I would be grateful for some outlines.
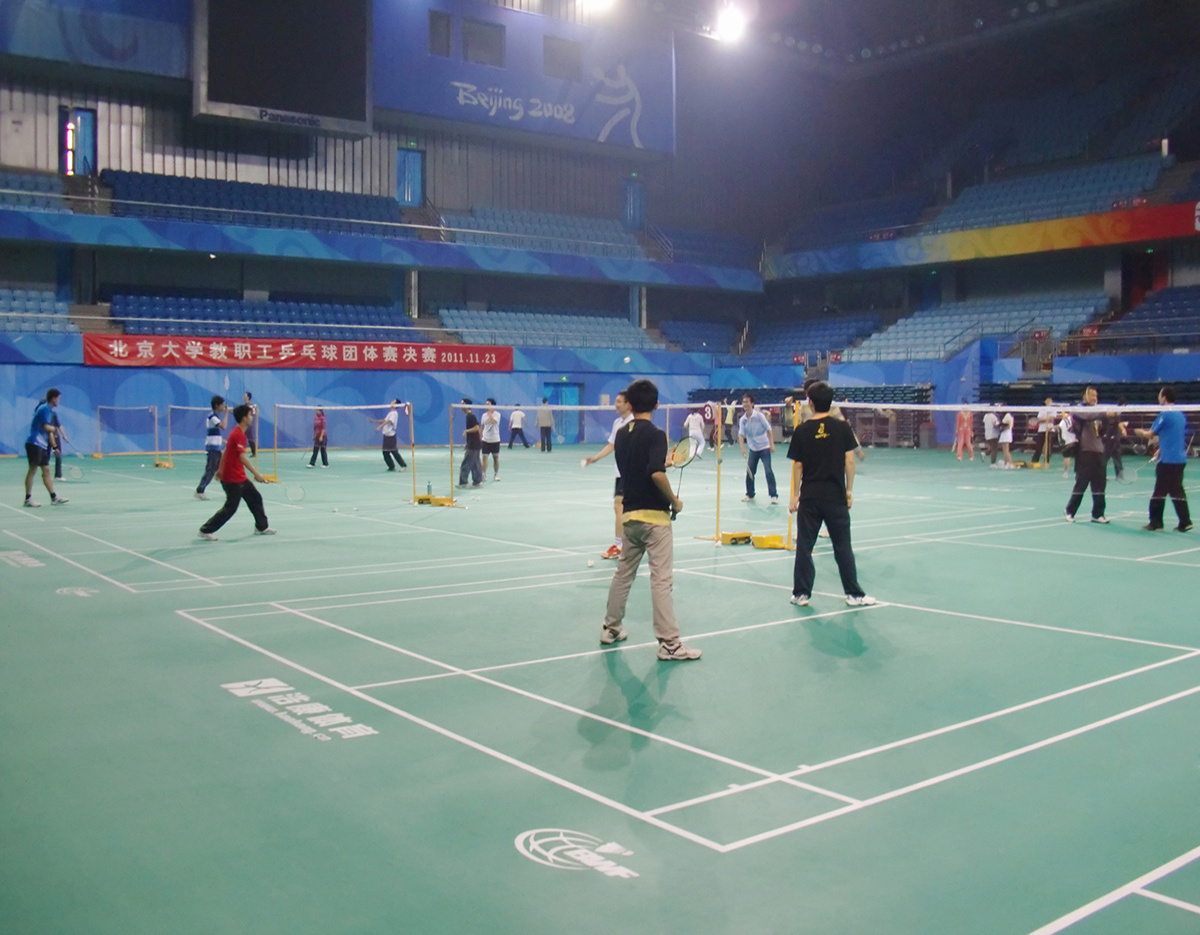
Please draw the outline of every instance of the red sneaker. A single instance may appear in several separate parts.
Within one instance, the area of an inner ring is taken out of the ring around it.
[[[615,559],[619,558],[621,551],[620,547],[616,545],[611,545],[607,550],[601,553],[603,559]]]

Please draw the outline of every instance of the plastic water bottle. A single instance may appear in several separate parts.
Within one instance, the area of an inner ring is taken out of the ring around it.
[[[432,496],[432,485],[431,481],[427,483],[427,494],[428,496]]]

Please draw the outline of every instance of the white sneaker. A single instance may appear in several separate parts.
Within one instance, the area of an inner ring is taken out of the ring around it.
[[[742,498],[742,502],[753,502],[755,498],[750,496],[745,496]]]
[[[254,535],[275,535],[276,531],[273,529],[268,527],[268,528],[260,530],[255,528]]]
[[[1099,524],[1109,524],[1110,520],[1105,516],[1098,517],[1092,517],[1091,522]]]
[[[876,599],[866,594],[860,596],[846,595],[845,602],[848,606],[872,606],[877,603]]]
[[[316,466],[315,465],[311,463],[309,463],[305,465],[307,469],[312,469]]]
[[[218,537],[214,534],[205,532],[201,530],[198,534],[201,539],[209,541],[218,541]]]
[[[778,504],[779,500],[778,496],[772,496],[774,497],[770,497],[770,503],[773,504]]]
[[[658,651],[658,659],[665,661],[686,661],[698,659],[703,655],[700,650],[678,641],[673,645],[661,642]]]
[[[205,493],[199,492],[195,492],[193,496],[195,499],[205,501],[209,499]]]
[[[61,496],[54,496],[51,501],[51,505],[54,506],[65,504],[69,502],[69,498]]]
[[[790,603],[799,606],[807,606],[810,601],[810,596],[806,594],[802,594],[800,595],[792,595],[790,598]]]
[[[498,475],[494,475],[493,480],[493,482],[499,482],[500,478],[499,479]]]
[[[41,507],[41,503],[33,500],[30,498],[26,498],[23,505],[27,508],[37,508]]]
[[[612,645],[616,643],[627,639],[627,632],[621,627],[615,632],[607,627],[602,627],[602,633],[600,639],[601,645]]]
[[[1075,517],[1068,512],[1064,512],[1064,519],[1069,523],[1075,523]]]

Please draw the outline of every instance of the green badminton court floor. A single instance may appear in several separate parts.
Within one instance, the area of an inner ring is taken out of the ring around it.
[[[264,489],[274,537],[256,537],[244,508],[210,543],[195,533],[220,500],[194,501],[199,456],[176,457],[173,471],[118,457],[82,462],[83,478],[61,484],[70,504],[21,509],[22,462],[0,460],[0,592],[3,596],[0,700],[0,931],[13,935],[395,935],[399,933],[774,933],[803,935],[1118,935],[1200,933],[1200,537],[1142,531],[1152,468],[1132,486],[1110,485],[1109,526],[1062,521],[1069,484],[1058,471],[998,471],[933,452],[871,450],[857,483],[853,531],[861,581],[878,606],[846,608],[826,539],[818,541],[817,591],[809,608],[790,606],[791,552],[715,545],[717,473],[711,457],[686,469],[675,537],[675,604],[686,638],[705,652],[697,663],[657,662],[644,570],[629,601],[629,643],[602,649],[597,642],[612,565],[598,556],[612,539],[611,460],[581,471],[579,448],[502,452],[501,482],[461,492],[460,509],[412,505],[412,474],[386,474],[377,452],[332,452],[330,469],[305,471],[296,456],[281,460],[281,479],[303,483],[303,501]],[[743,502],[737,451],[721,467],[720,528],[787,535],[786,506]],[[445,450],[416,453],[417,487],[444,493],[451,470]]]

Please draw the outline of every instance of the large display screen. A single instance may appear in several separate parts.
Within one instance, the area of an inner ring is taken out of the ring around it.
[[[196,0],[194,8],[194,114],[229,118],[282,129],[362,135],[371,132],[371,40],[372,0]]]

